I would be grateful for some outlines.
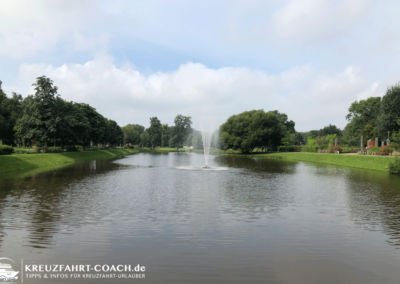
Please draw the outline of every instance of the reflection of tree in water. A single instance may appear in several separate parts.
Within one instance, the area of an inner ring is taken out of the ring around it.
[[[338,167],[321,164],[316,167],[308,167],[309,172],[314,175],[324,177],[340,177],[344,178],[348,203],[351,216],[354,222],[368,230],[374,231],[381,230],[389,236],[388,243],[400,246],[400,177],[383,172],[342,167]]]
[[[0,225],[0,242],[2,241],[5,229],[17,229],[24,228],[29,234],[27,239],[31,247],[38,248],[50,248],[55,245],[54,235],[60,232],[62,227],[67,228],[79,227],[83,218],[90,213],[88,208],[83,203],[77,206],[72,206],[71,202],[77,197],[71,199],[71,195],[82,194],[82,192],[74,192],[74,185],[85,179],[90,179],[90,174],[103,174],[114,168],[121,167],[114,164],[114,166],[106,165],[107,161],[101,161],[87,164],[80,164],[54,171],[34,175],[20,179],[11,179],[1,180],[2,184],[0,194],[0,216],[4,221]],[[71,214],[76,217],[70,219]]]
[[[348,194],[350,202],[351,213],[356,222],[369,230],[378,230],[381,228],[389,237],[388,242],[394,245],[400,246],[400,177],[394,176],[384,173],[360,172],[351,173],[348,177]]]
[[[224,189],[224,197],[227,202],[223,202],[226,212],[242,215],[244,212],[247,218],[252,218],[256,219],[267,213],[267,215],[277,215],[281,209],[294,201],[296,186],[295,181],[296,169],[296,162],[289,162],[271,159],[256,159],[243,157],[225,156],[218,156],[213,160],[220,166],[230,167],[230,171],[220,175],[219,179],[219,188]]]

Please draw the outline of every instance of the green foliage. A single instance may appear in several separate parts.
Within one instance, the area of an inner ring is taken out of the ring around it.
[[[140,141],[141,148],[142,147],[149,147],[150,145],[150,138],[149,134],[147,130],[145,130],[140,136],[141,143]]]
[[[174,134],[176,137],[176,145],[177,149],[180,147],[187,138],[187,137],[192,131],[191,124],[192,126],[192,121],[190,116],[184,116],[179,114],[175,117],[174,122],[175,123],[174,130]]]
[[[348,110],[349,112],[346,118],[349,122],[345,129],[345,134],[347,140],[354,136],[358,137],[362,136],[372,138],[376,137],[375,130],[377,126],[377,120],[380,114],[381,108],[381,97],[371,97],[365,100],[356,101],[352,103]]]
[[[302,152],[317,152],[319,148],[317,144],[316,146],[316,139],[310,136],[307,138],[307,142],[306,145],[302,148]]]
[[[135,129],[134,125],[130,124],[127,125],[121,128],[124,134],[124,144],[129,144],[138,145],[140,142],[140,136],[139,132]]]
[[[278,152],[301,152],[304,147],[305,146],[295,145],[291,145],[287,146],[279,146],[278,148]]]
[[[380,151],[380,147],[372,147],[369,151],[373,153],[378,153]]]
[[[164,124],[162,125],[161,134],[161,147],[165,147],[169,146],[169,129],[168,124]]]
[[[0,155],[9,155],[13,153],[14,152],[14,148],[12,146],[4,145],[0,145]]]
[[[74,146],[76,145],[67,145],[66,147],[65,145],[65,150],[68,152],[74,152],[78,151],[76,147]]]
[[[400,174],[400,158],[396,157],[395,157],[394,161],[390,162],[387,167],[388,171],[393,174]]]
[[[156,146],[160,146],[161,144],[161,132],[162,128],[160,120],[156,117],[152,117],[151,119],[150,117],[150,126],[148,129],[149,138],[153,151]]]
[[[2,83],[0,80],[0,139],[4,142],[2,143],[7,143],[11,145],[14,144],[14,137],[15,133],[14,128],[16,122],[22,115],[22,96],[17,94],[13,92],[11,98],[8,98],[2,89]]]
[[[400,125],[396,123],[400,118],[400,83],[395,85],[388,88],[385,95],[383,96],[381,106],[377,129],[382,138],[386,138],[389,130],[391,132],[396,132],[400,130]]]
[[[366,124],[364,128],[363,135],[366,139],[373,139],[378,136],[377,135],[377,134],[374,127],[370,124]]]
[[[29,96],[24,100],[23,115],[17,122],[16,129],[17,135],[22,136],[28,139],[31,139],[44,140],[46,144],[48,139],[55,137],[57,129],[57,125],[61,120],[60,115],[57,110],[56,103],[58,96],[57,91],[57,87],[53,85],[53,81],[43,76],[37,78],[36,83],[33,84],[36,92],[34,96]]]
[[[288,131],[283,139],[282,137],[281,144],[283,144],[285,146],[294,145],[296,140],[296,135],[294,133],[290,133]]]
[[[267,112],[263,110],[244,111],[240,114],[229,117],[227,121],[220,126],[221,140],[221,144],[224,149],[238,149],[242,151],[242,153],[250,153],[257,147],[266,147],[277,148],[280,144],[282,139],[286,133],[286,127],[277,114],[271,111]]]

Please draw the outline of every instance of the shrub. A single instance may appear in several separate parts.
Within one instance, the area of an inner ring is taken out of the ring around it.
[[[14,148],[12,146],[4,145],[0,145],[0,155],[5,155],[12,154],[14,152]]]
[[[388,171],[393,174],[400,174],[400,158],[396,157],[393,162],[390,162],[387,167]]]
[[[338,146],[332,146],[330,150],[329,149],[329,153],[334,153],[338,151],[340,152],[338,153],[342,153],[343,150],[342,147]]]
[[[79,151],[83,151],[83,146],[77,145],[75,145],[75,146],[78,152]]]
[[[47,147],[49,148],[45,151],[48,153],[57,153],[62,152],[62,149],[59,147]]]
[[[390,146],[382,146],[379,151],[379,155],[389,155],[389,154],[391,151]]]
[[[68,152],[76,152],[77,151],[76,147],[72,145],[73,146],[69,145],[67,146],[65,146],[65,150]]]
[[[376,153],[380,151],[380,147],[372,147],[370,150],[370,152]]]
[[[37,146],[33,146],[33,150],[37,153],[41,153],[40,152],[42,148]]]

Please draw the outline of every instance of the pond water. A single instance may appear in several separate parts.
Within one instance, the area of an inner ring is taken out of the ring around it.
[[[52,278],[44,279],[24,278],[23,283],[273,283],[400,283],[400,177],[381,172],[318,164],[269,159],[260,159],[210,155],[209,166],[229,168],[224,171],[185,171],[174,168],[204,166],[203,154],[191,153],[172,153],[154,154],[142,153],[111,161],[92,161],[22,178],[7,178],[7,174],[0,175],[0,256],[15,260],[14,270],[21,270],[21,259],[26,264],[62,264],[66,265],[87,264],[128,264],[145,266],[145,279],[122,279]]]

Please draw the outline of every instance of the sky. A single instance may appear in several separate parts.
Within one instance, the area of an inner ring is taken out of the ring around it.
[[[12,92],[20,93],[23,97],[34,93],[32,85],[37,77],[45,75],[53,80],[62,98],[71,101],[88,103],[104,116],[115,121],[121,126],[131,123],[149,126],[150,117],[158,117],[162,122],[172,125],[176,114],[192,116],[194,129],[216,128],[231,115],[254,109],[275,110],[285,113],[295,122],[297,131],[306,131],[334,124],[343,129],[347,122],[345,117],[352,102],[374,96],[383,96],[388,87],[400,82],[400,1],[339,0],[329,1],[324,0],[242,1],[204,0],[200,1],[150,0],[145,1],[57,0],[38,1],[0,0],[0,77],[5,92],[10,96]]]

